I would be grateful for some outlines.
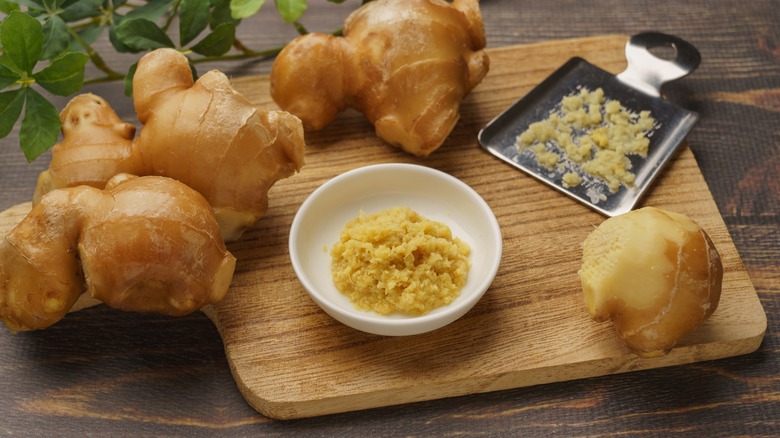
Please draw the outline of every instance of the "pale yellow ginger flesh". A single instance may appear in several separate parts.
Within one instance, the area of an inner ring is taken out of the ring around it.
[[[175,316],[185,315],[223,298],[231,282],[235,267],[235,258],[227,251],[212,209],[202,196],[184,184],[169,178],[153,176],[136,178],[123,173],[109,180],[104,190],[83,186],[54,190],[45,195],[26,217],[0,242],[0,317],[12,331],[44,329],[61,320],[84,292],[114,308],[130,311],[158,313]]]
[[[595,321],[611,320],[619,337],[633,351],[641,357],[653,357],[665,355],[672,349],[680,338],[695,329],[716,310],[720,297],[723,272],[719,254],[705,231],[684,215],[651,207],[647,207],[607,219],[587,237],[583,244],[582,264],[579,271],[586,307]]]
[[[37,203],[49,190],[86,184],[98,188],[104,187],[109,178],[119,173],[167,176],[183,182],[203,195],[213,208],[224,238],[229,241],[236,240],[266,212],[268,201],[267,192],[277,180],[293,175],[303,166],[305,146],[301,121],[287,112],[261,110],[236,91],[223,73],[212,69],[194,82],[187,58],[174,49],[157,49],[140,58],[133,80],[133,99],[139,121],[144,125],[137,137],[133,126],[123,122],[105,100],[92,94],[76,95],[61,113],[63,140],[52,148],[52,160],[48,170],[40,175],[33,202]]]
[[[480,13],[478,0],[376,0],[361,6],[346,19],[342,36],[311,33],[296,38],[276,57],[271,72],[271,96],[281,108],[299,117],[307,130],[319,130],[331,122],[339,112],[351,108],[361,112],[374,127],[378,137],[416,156],[427,156],[442,145],[458,121],[461,101],[488,74],[489,58],[484,50],[486,43],[484,25]]]
[[[578,186],[586,175],[596,178],[606,184],[611,192],[616,192],[622,186],[632,186],[636,176],[631,170],[630,155],[647,156],[650,141],[648,136],[655,127],[655,121],[649,111],[631,112],[618,101],[606,99],[602,89],[591,90],[585,87],[563,98],[547,119],[533,123],[517,137],[516,143],[521,152],[527,149],[531,150],[539,164],[549,170],[560,168],[566,170],[562,182],[565,187]]]
[[[339,291],[348,296],[358,309],[375,312],[386,315],[397,312],[412,315],[422,315],[436,308],[449,304],[457,298],[466,281],[470,263],[468,258],[470,251],[469,246],[458,238],[453,238],[451,230],[444,224],[426,219],[409,208],[393,208],[369,215],[362,213],[347,224],[338,241],[331,249],[333,280]]]

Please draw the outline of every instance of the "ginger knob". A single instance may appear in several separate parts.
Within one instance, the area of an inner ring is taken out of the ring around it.
[[[226,241],[235,241],[266,212],[268,201],[268,190],[279,180],[295,174],[304,164],[304,134],[301,120],[285,111],[266,111],[258,108],[234,89],[226,75],[216,70],[211,70],[194,82],[187,58],[175,49],[157,49],[140,58],[133,80],[134,104],[139,119],[144,125],[134,143],[147,166],[145,174],[167,176],[183,182],[203,195],[212,206]]]
[[[108,181],[104,191],[86,185],[50,191],[0,243],[0,317],[12,331],[43,329],[59,321],[69,310],[84,291],[114,308],[130,311],[159,313],[175,316],[185,315],[223,298],[231,282],[236,259],[227,251],[212,209],[202,196],[182,183],[169,178],[153,176],[138,178],[121,174]]]
[[[60,113],[63,137],[62,141],[52,148],[52,159],[48,169],[40,174],[32,203],[37,204],[45,193],[55,189],[83,185],[88,185],[98,188],[103,188],[109,179],[119,173],[130,173],[136,175],[141,174],[142,162],[139,156],[133,153],[132,143],[136,130],[135,126],[123,122],[116,113],[103,98],[90,93],[75,96]]]
[[[458,121],[461,100],[487,75],[490,60],[485,52],[485,32],[477,0],[456,0],[449,2],[434,0],[377,0],[364,5],[347,17],[342,37],[313,33],[296,38],[278,56],[273,65],[271,75],[271,96],[280,107],[299,117],[309,131],[321,129],[335,118],[338,112],[351,108],[361,111],[374,126],[378,137],[417,156],[427,156],[442,145]]]
[[[600,322],[611,320],[620,339],[636,354],[643,357],[655,357],[664,355],[672,349],[680,338],[700,326],[717,308],[720,296],[723,271],[720,257],[708,235],[695,223],[684,215],[651,207],[647,207],[607,219],[586,238],[583,244],[582,264],[579,273],[586,306],[593,319]]]
[[[39,176],[34,199],[36,205],[45,193],[55,189],[85,184],[103,189],[108,179],[119,173],[165,176],[179,180],[199,192],[212,207],[225,240],[235,241],[266,212],[268,201],[268,190],[279,180],[295,174],[304,164],[305,143],[302,124],[297,117],[282,111],[267,111],[260,109],[234,89],[226,75],[213,69],[195,81],[186,56],[174,49],[156,49],[140,58],[133,80],[134,104],[140,122],[144,125],[136,137],[134,127],[123,122],[116,113],[103,99],[91,94],[75,96],[61,113],[63,141],[53,147],[51,167]]]

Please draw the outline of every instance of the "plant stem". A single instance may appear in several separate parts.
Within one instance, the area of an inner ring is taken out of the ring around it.
[[[240,40],[236,38],[233,43],[233,47],[240,51],[245,53],[250,52],[252,52],[252,50],[245,46]]]
[[[174,18],[176,17],[180,4],[180,0],[178,0],[174,2],[173,7],[165,23],[162,28],[167,33],[172,23]]]
[[[110,77],[117,80],[124,78],[124,75],[109,68],[102,58],[79,34],[69,27],[68,28],[68,33],[83,47],[93,64],[99,69],[104,72]]]
[[[242,53],[227,55],[198,57],[190,60],[191,64],[197,64],[209,62],[224,61],[246,60],[255,58],[266,59],[276,56],[283,50],[286,44],[277,47],[261,50],[254,50],[247,47],[240,40],[235,39],[233,43],[233,47]],[[93,63],[102,71],[106,73],[105,76],[89,79],[84,81],[84,85],[110,82],[124,79],[122,74],[115,72],[106,66],[102,59],[92,48],[77,37],[81,45],[85,47]],[[342,35],[343,29],[339,28],[329,34],[336,36]]]
[[[305,35],[309,33],[307,29],[301,23],[297,21],[296,20],[293,24],[293,25],[299,34],[300,35]]]
[[[75,32],[77,32],[93,26],[95,25],[99,25],[101,21],[97,18],[93,17],[91,20],[83,22],[78,24],[72,25],[69,27]]]
[[[238,54],[195,58],[191,60],[193,64],[216,61],[224,61],[239,60],[257,58],[269,58],[278,54],[285,46],[280,46],[279,47],[258,51],[250,50],[248,49]]]
[[[111,76],[108,75],[100,77],[84,80],[83,84],[84,86],[93,84],[113,82],[116,81],[121,80],[125,77],[120,75],[119,77],[111,75]]]

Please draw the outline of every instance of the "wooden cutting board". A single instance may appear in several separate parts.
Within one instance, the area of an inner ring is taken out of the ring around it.
[[[372,127],[357,113],[345,113],[322,132],[307,134],[307,162],[301,173],[272,187],[269,212],[242,240],[228,246],[239,260],[232,287],[223,303],[204,310],[219,330],[235,381],[248,403],[266,416],[283,419],[298,418],[654,368],[752,353],[761,344],[766,326],[766,316],[691,151],[685,145],[643,202],[689,215],[708,232],[722,256],[725,271],[721,304],[705,325],[682,340],[667,357],[640,360],[618,342],[609,323],[593,323],[584,308],[577,274],[583,238],[605,218],[544,186],[478,148],[477,131],[571,57],[577,55],[615,74],[625,68],[624,49],[626,36],[603,36],[489,50],[492,65],[489,75],[463,103],[461,120],[444,146],[427,159],[414,158],[375,139]],[[365,334],[338,323],[318,308],[299,284],[290,265],[287,242],[290,225],[298,207],[315,188],[340,173],[365,165],[388,162],[420,163],[449,173],[473,187],[491,206],[501,225],[505,251],[497,278],[482,300],[463,318],[444,328],[426,334],[394,338]],[[268,94],[268,77],[236,78],[235,87],[263,108],[276,108]],[[30,210],[29,202],[0,213],[0,235],[4,234]]]

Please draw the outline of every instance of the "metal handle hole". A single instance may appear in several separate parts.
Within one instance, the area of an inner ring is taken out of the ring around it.
[[[670,44],[651,47],[648,48],[648,51],[656,57],[668,61],[673,61],[677,58],[678,52],[676,46],[671,43]]]

